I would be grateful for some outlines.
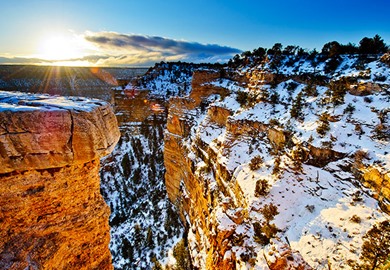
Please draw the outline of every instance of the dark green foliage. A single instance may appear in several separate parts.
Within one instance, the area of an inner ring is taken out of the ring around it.
[[[266,54],[266,49],[264,48],[260,47],[258,48],[253,50],[253,51],[252,55],[259,58],[263,59]]]
[[[269,203],[271,204],[266,204],[260,211],[265,219],[267,223],[268,223],[273,220],[276,215],[279,214],[278,209],[277,211],[277,206],[273,205],[275,204]]]
[[[350,43],[343,45],[336,41],[332,41],[325,44],[322,49],[321,54],[329,58],[335,57],[342,54],[355,54],[359,52],[359,50],[354,44]]]
[[[298,46],[290,45],[289,45],[285,47],[282,53],[284,55],[295,55],[299,48]]]
[[[342,45],[336,41],[332,41],[325,44],[324,45],[321,51],[321,54],[326,56],[330,58],[333,57],[340,55],[342,52]]]
[[[320,116],[319,121],[320,121],[319,125],[316,130],[318,134],[322,137],[324,137],[329,130],[330,130],[330,126],[328,118],[329,118],[329,114],[328,113],[324,113]]]
[[[364,242],[362,247],[362,251],[360,255],[360,263],[354,262],[350,262],[350,265],[353,266],[353,269],[371,270],[378,269],[387,269],[388,266],[390,262],[390,220],[385,220],[378,224],[376,224],[367,232],[363,238]],[[386,265],[387,267],[383,267]]]
[[[154,240],[152,229],[149,227],[147,231],[146,243],[149,248],[153,249],[154,247],[154,242],[153,238]]]
[[[346,114],[351,114],[356,110],[355,106],[350,103],[349,103],[345,109],[344,109],[343,113]]]
[[[186,246],[185,243],[184,238],[177,243],[173,249],[173,255],[176,260],[175,270],[186,270],[190,269],[191,266],[190,261],[190,255]]]
[[[292,107],[290,113],[291,117],[296,119],[303,120],[304,118],[302,111],[303,103],[303,94],[301,91],[297,96],[295,100],[293,102]]]
[[[372,103],[373,100],[372,97],[370,97],[366,96],[365,98],[364,96],[364,101],[367,103]]]
[[[235,94],[237,94],[236,99],[238,103],[242,106],[244,106],[248,104],[248,92],[240,91],[239,91]]]
[[[287,89],[290,93],[294,92],[296,88],[297,88],[299,84],[297,82],[293,81],[292,81],[288,83],[287,84]]]
[[[266,205],[259,211],[263,214],[265,221],[261,224],[258,222],[253,223],[254,232],[255,234],[254,238],[255,242],[256,242],[262,245],[266,245],[269,244],[271,238],[275,237],[275,236],[279,230],[276,226],[276,225],[270,223],[279,212],[277,211],[277,207],[271,203]]]
[[[324,70],[327,73],[331,73],[335,71],[338,67],[342,61],[342,58],[338,55],[337,55],[327,60],[325,65]]]
[[[258,156],[253,157],[250,162],[249,166],[252,171],[254,171],[260,169],[263,164],[263,158],[262,160],[261,156],[257,155]]]
[[[329,87],[330,93],[331,95],[330,100],[335,106],[340,105],[344,103],[344,98],[347,91],[348,86],[348,82],[345,80],[340,80],[338,81],[332,81],[329,83]]]
[[[354,215],[350,218],[350,222],[351,221],[355,223],[361,223],[361,218],[359,216],[355,215]]]
[[[370,38],[364,37],[359,43],[359,53],[362,54],[376,54],[385,53],[388,49],[382,38],[378,35],[376,35],[372,38]]]
[[[269,100],[271,104],[275,104],[279,103],[279,94],[275,92],[270,95]]]
[[[303,90],[304,91],[306,95],[310,97],[311,96],[316,97],[318,94],[316,85],[312,84],[308,84]]]
[[[270,55],[280,55],[282,54],[282,50],[283,46],[281,43],[275,43],[272,48],[267,50],[267,54]]]
[[[264,196],[268,194],[270,186],[268,183],[268,181],[264,179],[263,179],[256,181],[255,193],[253,194],[257,197]]]
[[[123,157],[121,164],[121,168],[123,169],[123,174],[126,179],[128,179],[130,177],[131,173],[131,165],[129,155],[127,152]]]

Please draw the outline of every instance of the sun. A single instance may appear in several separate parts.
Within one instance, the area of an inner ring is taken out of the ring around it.
[[[59,35],[54,35],[56,36],[51,36],[42,40],[41,44],[39,48],[39,56],[43,59],[47,60],[60,61],[73,59],[82,57],[82,49],[79,43],[76,38]]]

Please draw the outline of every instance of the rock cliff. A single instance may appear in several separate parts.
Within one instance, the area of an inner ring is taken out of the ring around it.
[[[165,179],[169,197],[181,210],[181,219],[187,223],[189,248],[195,269],[305,269],[350,268],[349,263],[359,260],[364,235],[372,225],[379,221],[389,219],[389,164],[388,160],[389,122],[388,111],[389,69],[377,59],[358,67],[370,73],[370,77],[347,79],[357,73],[355,64],[360,60],[355,57],[343,56],[339,69],[332,73],[325,71],[324,66],[310,66],[310,60],[299,59],[290,66],[281,64],[277,71],[271,69],[269,61],[261,64],[238,67],[235,71],[202,70],[194,72],[192,79],[192,90],[188,97],[170,99],[164,154],[166,172]],[[388,79],[375,80],[384,76]]]
[[[45,95],[32,95],[13,92],[0,92],[0,228],[0,269],[112,269],[111,256],[108,246],[110,237],[108,224],[109,210],[100,193],[100,180],[99,176],[100,158],[112,151],[120,136],[115,116],[109,104],[98,100],[79,98],[52,97]]]

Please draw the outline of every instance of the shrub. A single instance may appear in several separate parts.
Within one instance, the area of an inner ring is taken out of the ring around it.
[[[356,124],[355,125],[355,129],[354,129],[357,135],[363,135],[364,133],[364,132],[360,124],[358,123]]]
[[[305,208],[311,213],[313,213],[315,208],[315,206],[313,205],[306,205]]]
[[[255,193],[253,194],[257,197],[264,196],[268,194],[270,186],[268,183],[268,181],[264,179],[263,179],[256,181]]]
[[[370,97],[366,96],[365,98],[364,96],[364,101],[367,103],[372,103],[373,99],[374,98]]]
[[[385,220],[378,224],[375,224],[363,237],[365,240],[362,247],[362,251],[359,258],[362,263],[350,262],[354,269],[370,270],[375,269],[386,269],[385,264],[389,262],[390,246],[390,220]]]
[[[335,105],[340,105],[344,103],[344,98],[347,91],[348,83],[346,79],[342,79],[344,80],[335,81],[331,81],[329,84],[329,88],[331,95],[331,102]]]
[[[311,96],[315,97],[319,94],[318,93],[316,85],[312,84],[308,84],[303,90],[306,94],[307,96]]]
[[[346,114],[351,114],[356,110],[355,106],[350,103],[349,103],[345,109],[344,109],[343,113]]]
[[[262,160],[261,156],[257,155],[258,156],[253,157],[250,162],[249,166],[252,171],[254,171],[260,169],[263,163],[263,158]]]
[[[278,207],[271,203],[270,204],[266,204],[260,211],[265,219],[267,223],[268,223],[273,220],[276,215],[279,214],[279,213],[277,208]]]
[[[359,53],[362,54],[374,54],[385,53],[387,48],[386,45],[383,40],[379,35],[375,35],[373,38],[369,38],[365,37],[359,42]]]
[[[274,161],[274,167],[272,173],[273,174],[278,174],[280,171],[280,166],[281,160],[279,156],[275,158]]]
[[[277,207],[271,203],[272,204],[265,205],[260,211],[263,215],[265,219],[265,221],[261,224],[257,222],[253,224],[255,234],[254,238],[255,242],[256,242],[262,245],[266,245],[269,244],[271,238],[275,237],[275,236],[279,230],[276,226],[276,225],[270,223],[279,212],[277,211]]]
[[[390,52],[388,52],[384,54],[380,59],[380,61],[388,65],[389,67],[390,65]]]
[[[368,157],[369,157],[367,152],[363,150],[359,150],[355,152],[354,157],[354,166],[358,168],[361,168],[363,165],[363,161],[364,159],[368,159]]]
[[[380,140],[390,141],[390,129],[385,125],[381,123],[382,124],[378,124],[373,131],[374,135],[374,137]]]
[[[184,238],[177,243],[173,249],[173,255],[176,260],[176,263],[175,270],[185,270],[190,269],[190,256],[184,241]]]
[[[275,104],[279,103],[279,94],[275,92],[276,93],[272,93],[269,98],[271,104]]]
[[[322,137],[324,137],[329,130],[330,130],[330,126],[328,118],[329,118],[329,114],[328,113],[324,113],[320,116],[319,121],[320,121],[319,125],[316,130],[318,134]]]
[[[352,200],[354,203],[358,202],[362,202],[363,200],[362,193],[361,191],[357,191],[353,193],[352,196]]]
[[[331,73],[335,71],[341,63],[342,59],[341,57],[337,55],[329,59],[325,64],[325,65],[324,69],[325,73]]]
[[[304,119],[304,117],[302,113],[303,99],[302,100],[303,95],[301,91],[297,96],[295,100],[293,102],[292,107],[290,113],[291,117],[294,118],[302,120]]]
[[[248,92],[240,91],[239,91],[235,94],[237,94],[236,99],[238,103],[242,106],[243,106],[247,105],[248,101],[248,94],[249,96]]]
[[[296,91],[295,90],[298,86],[300,84],[296,83],[298,82],[292,81],[288,83],[287,84],[287,90],[290,92]]]
[[[361,218],[355,214],[356,215],[354,215],[350,218],[350,222],[351,221],[355,223],[361,223]]]

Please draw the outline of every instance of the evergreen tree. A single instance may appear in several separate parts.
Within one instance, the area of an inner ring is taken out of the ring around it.
[[[175,270],[186,270],[190,269],[190,256],[186,246],[185,245],[184,239],[182,239],[176,244],[173,250],[173,255],[176,260],[176,265]]]
[[[374,54],[385,53],[387,49],[387,47],[383,40],[379,35],[375,35],[373,38],[369,38],[365,37],[360,41],[359,46],[359,53],[362,54]]]

